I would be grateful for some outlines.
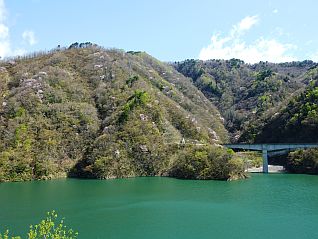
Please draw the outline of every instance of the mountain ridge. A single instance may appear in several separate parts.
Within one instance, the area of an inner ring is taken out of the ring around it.
[[[107,49],[90,43],[73,44],[68,48],[57,48],[49,52],[42,52],[0,62],[0,181],[14,181],[62,177],[109,178],[144,176],[168,176],[191,179],[233,179],[246,177],[244,170],[244,160],[233,152],[222,148],[221,144],[229,142],[265,142],[264,137],[270,141],[275,123],[281,114],[290,119],[278,123],[286,131],[280,135],[287,135],[293,130],[285,126],[295,114],[304,119],[294,122],[307,123],[308,114],[313,120],[317,104],[316,94],[317,64],[311,61],[284,63],[275,64],[266,62],[251,65],[237,59],[200,61],[196,60],[189,60],[167,64],[156,59],[144,52],[126,51],[115,49]],[[312,132],[316,132],[317,122],[310,121]],[[304,130],[309,129],[307,124],[303,124]]]
[[[180,74],[171,67],[142,52],[127,52],[115,49],[107,49],[91,44],[79,45],[75,44],[68,49],[56,49],[48,53],[42,53],[7,61],[1,62],[1,107],[0,136],[1,141],[0,152],[0,180],[4,181],[54,178],[67,175],[75,177],[108,178],[163,175],[197,179],[228,179],[234,177],[244,177],[242,162],[238,159],[234,159],[232,154],[219,147],[220,143],[229,141],[219,112],[208,99]]]

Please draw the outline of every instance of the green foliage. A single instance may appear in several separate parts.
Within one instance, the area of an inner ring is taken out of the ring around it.
[[[10,236],[9,230],[6,230],[2,235],[0,232],[0,239],[21,239],[21,237],[17,236]]]
[[[139,90],[137,90],[133,93],[135,94],[129,98],[127,102],[123,107],[123,111],[119,119],[120,122],[123,122],[128,119],[129,114],[135,107],[144,105],[148,102],[150,98],[147,92]]]
[[[248,152],[238,152],[233,156],[243,160],[247,167],[260,167],[262,165],[263,161],[262,156],[260,152],[246,151]]]
[[[186,147],[180,154],[174,164],[169,173],[173,177],[189,179],[218,179],[225,180],[233,178],[243,178],[247,175],[244,174],[244,166],[243,161],[237,158],[233,158],[233,153],[220,148],[212,147],[193,146],[195,147]]]
[[[293,152],[290,153],[288,157],[287,162],[286,169],[291,172],[296,173],[301,173],[318,174],[318,150],[316,149],[308,149],[306,150],[300,150]]]
[[[23,107],[19,107],[17,111],[15,112],[15,116],[13,117],[25,117],[26,111]]]
[[[264,81],[266,78],[271,76],[272,74],[272,70],[270,69],[267,69],[263,70],[259,72],[256,73],[256,80],[259,81]]]
[[[16,59],[16,64],[12,65],[3,60],[0,65],[7,70],[0,73],[1,106],[0,133],[0,181],[16,181],[40,179],[49,179],[67,176],[97,178],[101,179],[122,177],[167,175],[177,154],[183,151],[178,145],[183,139],[189,144],[219,144],[228,140],[228,135],[223,125],[218,111],[194,85],[170,66],[155,59],[143,52],[131,52],[127,54],[121,50],[111,49],[107,50],[90,43],[73,43],[69,49],[59,48],[49,53],[36,54]],[[199,65],[194,72],[203,86],[218,91],[220,87],[215,80],[203,72]]]
[[[176,69],[181,72],[188,77],[191,77],[195,82],[204,72],[200,64],[200,61],[192,59],[188,59],[183,62],[178,62],[176,66]]]
[[[274,117],[264,120],[262,124],[255,124],[254,128],[254,140],[261,142],[283,142],[300,143],[304,142],[308,143],[312,142],[315,143],[318,139],[318,119],[317,115],[318,109],[318,104],[317,83],[315,82],[306,87],[305,91],[289,100],[288,104],[281,109]],[[251,135],[253,131],[248,131],[245,135]]]
[[[233,58],[229,60],[229,62],[230,66],[234,68],[239,68],[243,63],[244,65],[244,61],[243,61],[239,59],[238,59]]]
[[[132,87],[133,84],[139,80],[139,77],[137,76],[133,76],[129,78],[126,82],[126,84],[130,87]]]
[[[242,174],[241,161],[232,154],[216,148],[197,150],[179,147],[179,143],[184,141],[189,146],[220,144],[228,141],[229,137],[226,126],[232,138],[249,141],[266,139],[276,141],[279,136],[283,139],[298,140],[317,139],[317,105],[318,87],[315,82],[317,71],[314,63],[309,61],[279,64],[263,62],[252,65],[246,64],[238,59],[201,61],[197,60],[188,60],[172,65],[180,72],[191,79],[184,77],[170,66],[155,59],[143,52],[125,52],[121,50],[111,49],[107,50],[90,43],[73,43],[69,49],[61,48],[46,54],[42,53],[16,59],[16,65],[5,61],[1,62],[0,83],[0,181],[16,181],[38,179],[47,179],[67,176],[101,178],[162,175],[173,175],[168,172],[180,172],[181,177],[201,179],[225,179]],[[308,89],[290,102],[283,111],[274,107],[287,99],[305,84],[309,84]]]
[[[188,77],[192,78],[194,85],[198,87],[211,102],[216,105],[225,121],[224,124],[232,137],[232,141],[248,141],[252,142],[264,124],[266,119],[276,113],[278,107],[297,90],[305,86],[304,82],[308,81],[316,77],[314,68],[316,64],[310,61],[286,63],[277,64],[265,62],[261,62],[253,65],[246,64],[238,59],[232,59],[228,60],[210,60],[206,61],[192,60],[186,60],[182,62],[176,62],[173,65],[178,71]],[[255,133],[252,128],[257,124]],[[315,112],[311,112],[311,116],[315,116]],[[301,77],[305,74],[306,80]]]
[[[28,233],[27,236],[28,239],[76,239],[78,235],[79,234],[71,229],[68,229],[64,224],[64,219],[58,220],[58,216],[56,212],[52,210],[52,212],[47,213],[47,217],[40,222],[40,223],[35,225],[31,225]],[[0,239],[21,239],[21,237],[10,236],[8,231],[9,230],[5,231],[3,235],[0,234]]]

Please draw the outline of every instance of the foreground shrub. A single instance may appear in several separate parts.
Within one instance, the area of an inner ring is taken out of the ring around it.
[[[59,222],[58,220],[58,216],[56,212],[52,210],[52,212],[47,213],[47,217],[40,222],[39,224],[35,225],[31,225],[28,233],[26,238],[31,239],[73,239],[77,238],[78,233],[73,231],[72,229],[68,229],[64,224],[64,220],[62,218]],[[10,236],[9,232],[8,230],[3,233],[5,234],[0,234],[0,239],[20,239],[23,237],[17,236]]]

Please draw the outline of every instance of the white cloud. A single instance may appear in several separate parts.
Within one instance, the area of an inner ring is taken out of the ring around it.
[[[6,9],[4,0],[0,0],[0,56],[1,58],[10,56],[19,55],[25,54],[26,51],[23,49],[12,49],[11,43],[10,40],[10,30],[6,23],[7,17],[7,11]]]
[[[9,36],[9,28],[5,25],[6,24],[0,23],[0,39],[7,39]]]
[[[278,12],[278,9],[273,9],[272,13],[275,14],[279,13]]]
[[[244,33],[250,29],[257,24],[259,20],[258,16],[248,16],[241,21],[237,24],[233,26],[228,35],[223,37],[219,34],[214,34],[211,38],[210,44],[206,47],[202,48],[199,55],[199,59],[205,60],[210,59],[225,59],[238,58],[243,60],[249,63],[255,63],[260,61],[281,62],[291,61],[298,60],[293,56],[288,54],[287,55],[288,51],[298,48],[295,45],[282,43],[275,39],[266,39],[262,37],[257,38],[254,42],[248,44],[244,41],[243,37]]]
[[[27,30],[23,32],[22,37],[28,44],[32,46],[33,45],[37,43],[37,41],[35,37],[35,35],[33,31],[32,31]]]
[[[242,32],[248,30],[259,22],[259,18],[256,14],[255,16],[248,16],[241,20],[238,24],[233,27],[233,28],[237,30],[237,32]]]
[[[11,51],[10,49],[9,34],[9,29],[5,24],[6,14],[6,10],[4,2],[4,0],[0,0],[0,57],[3,57],[9,55]]]

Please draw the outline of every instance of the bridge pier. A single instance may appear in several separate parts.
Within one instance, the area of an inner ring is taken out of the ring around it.
[[[263,173],[268,173],[268,156],[280,155],[294,150],[312,148],[318,148],[318,143],[303,143],[285,144],[281,143],[277,144],[241,144],[237,143],[239,144],[224,144],[225,147],[233,149],[237,149],[255,151],[260,151],[262,152],[263,164]]]
[[[268,173],[268,153],[267,149],[263,149],[262,151],[263,163],[263,173]]]

